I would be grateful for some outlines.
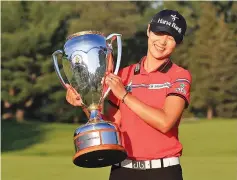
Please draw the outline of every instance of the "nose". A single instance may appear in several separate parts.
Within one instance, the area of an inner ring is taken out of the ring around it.
[[[167,40],[168,36],[167,35],[163,35],[161,36],[160,36],[159,40],[160,44],[165,46],[167,44]]]

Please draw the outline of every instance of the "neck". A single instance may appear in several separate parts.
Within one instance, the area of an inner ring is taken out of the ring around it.
[[[153,71],[159,68],[164,62],[168,60],[168,58],[162,59],[160,60],[155,58],[148,53],[147,56],[147,57],[144,63],[144,68],[148,73]]]

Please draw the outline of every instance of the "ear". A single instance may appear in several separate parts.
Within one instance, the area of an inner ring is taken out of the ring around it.
[[[149,38],[150,30],[149,32],[150,26],[150,24],[148,24],[147,31],[147,35]]]

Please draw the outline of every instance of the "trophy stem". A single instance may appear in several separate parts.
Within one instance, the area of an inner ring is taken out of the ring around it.
[[[99,120],[101,120],[101,118],[100,111],[98,110],[100,110],[99,105],[95,104],[91,104],[88,109],[89,109],[90,113],[89,121],[92,122],[90,121],[95,121],[95,122]]]
[[[92,110],[90,115],[90,119],[97,119],[98,117],[98,110]]]

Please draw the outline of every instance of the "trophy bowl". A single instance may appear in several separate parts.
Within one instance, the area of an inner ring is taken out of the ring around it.
[[[120,66],[122,50],[121,35],[119,34],[112,34],[106,37],[100,32],[96,31],[83,31],[70,35],[66,40],[63,50],[58,50],[54,52],[52,56],[55,70],[63,87],[66,87],[65,82],[60,72],[60,69],[58,65],[58,60],[61,60],[64,73],[69,84],[80,94],[82,101],[82,108],[88,118],[88,122],[75,130],[73,139],[75,150],[75,154],[73,157],[73,163],[77,166],[91,168],[103,167],[112,165],[123,161],[127,156],[126,150],[124,148],[121,144],[121,134],[117,125],[114,123],[103,119],[101,115],[101,111],[103,108],[103,102],[111,89],[103,83],[101,83],[107,71],[114,70],[114,74],[117,74]],[[113,51],[112,42],[117,39],[117,59],[115,68],[113,68]]]

